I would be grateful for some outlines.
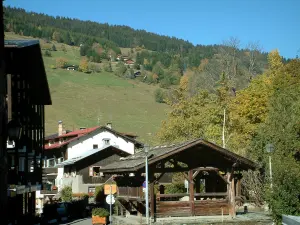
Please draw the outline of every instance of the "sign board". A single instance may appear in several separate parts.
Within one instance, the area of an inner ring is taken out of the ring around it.
[[[115,203],[115,199],[113,195],[108,195],[106,198],[107,205],[108,204],[114,204]]]
[[[117,192],[117,186],[118,185],[114,184],[109,185],[111,184],[105,184],[104,187],[104,193],[105,195],[114,194]],[[111,191],[110,189],[111,187]]]
[[[189,183],[188,180],[185,179],[184,184],[186,189],[190,188],[189,187]]]

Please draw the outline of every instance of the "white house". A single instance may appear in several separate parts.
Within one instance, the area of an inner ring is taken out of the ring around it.
[[[143,147],[143,144],[136,140],[137,135],[122,133],[114,130],[111,123],[109,123],[105,126],[100,126],[89,128],[80,128],[79,130],[71,131],[64,131],[63,126],[61,121],[59,121],[58,129],[58,133],[47,137],[45,139],[44,163],[45,171],[49,171],[49,168],[56,168],[57,172],[54,174],[52,170],[50,174],[44,174],[45,182],[52,184],[58,192],[63,186],[62,180],[64,177],[64,168],[57,168],[56,165],[68,160],[75,159],[84,155],[91,150],[96,151],[111,146],[115,147],[129,154],[134,154],[136,149]]]

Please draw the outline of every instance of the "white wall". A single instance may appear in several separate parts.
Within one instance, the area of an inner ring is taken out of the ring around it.
[[[62,181],[64,174],[64,168],[58,168],[57,176],[55,180],[55,184],[57,187],[59,192],[63,187],[63,181]]]
[[[103,130],[98,133],[93,135],[90,134],[86,136],[79,138],[79,140],[76,140],[69,144],[67,149],[68,153],[68,159],[70,159],[79,156],[85,152],[90,150],[93,149],[93,145],[96,144],[98,145],[98,148],[102,148],[104,145],[103,139],[110,139],[110,145],[116,146],[120,149],[131,154],[134,154],[134,143],[128,141],[112,133],[105,130]]]

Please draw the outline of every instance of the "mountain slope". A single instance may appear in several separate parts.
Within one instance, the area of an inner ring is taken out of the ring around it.
[[[46,135],[57,132],[59,119],[63,121],[65,128],[70,130],[85,127],[95,126],[99,124],[103,125],[108,122],[112,122],[114,128],[119,131],[137,134],[142,141],[151,139],[160,126],[162,120],[165,119],[165,113],[168,108],[166,104],[160,104],[155,102],[153,96],[156,86],[146,84],[132,80],[127,80],[116,76],[112,73],[105,72],[88,74],[76,71],[70,71],[63,69],[51,69],[51,65],[55,64],[56,59],[62,56],[67,59],[72,63],[74,62],[78,64],[80,57],[78,47],[70,46],[54,42],[50,44],[55,44],[57,51],[51,51],[52,57],[43,57],[51,94],[53,104],[50,106],[46,106]],[[27,39],[33,37],[26,37],[10,33],[5,33],[5,39]],[[42,47],[46,44],[42,39],[40,41]],[[62,45],[66,50],[62,51]]]

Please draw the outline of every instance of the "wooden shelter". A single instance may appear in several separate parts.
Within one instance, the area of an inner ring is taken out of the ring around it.
[[[148,151],[149,162],[150,212],[152,218],[158,217],[179,216],[226,215],[230,215],[234,217],[236,213],[236,206],[244,201],[241,191],[241,171],[256,168],[256,164],[249,160],[214,144],[201,139],[191,141],[176,145],[155,147]],[[102,172],[116,175],[115,179],[118,186],[117,199],[121,204],[123,209],[129,212],[133,209],[139,214],[145,214],[145,198],[142,185],[145,180],[143,175],[145,170],[145,152],[138,153],[124,158],[101,169]],[[188,182],[189,193],[165,194],[163,185],[159,186],[159,192],[155,191],[155,183],[166,173],[177,173],[182,172]],[[201,185],[204,190],[200,191]],[[182,199],[184,196],[187,200]]]

